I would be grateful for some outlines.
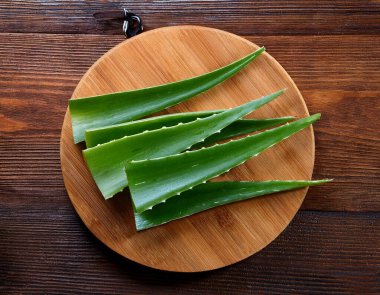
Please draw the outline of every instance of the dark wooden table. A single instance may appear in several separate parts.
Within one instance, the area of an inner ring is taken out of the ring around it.
[[[380,293],[380,148],[379,140],[380,54],[380,1],[351,0],[325,1],[277,1],[273,0],[245,1],[133,1],[1,0],[0,5],[0,268],[0,291],[5,294],[81,293],[104,294],[137,293],[160,294],[196,293],[243,294],[277,294],[294,293],[351,294]],[[109,49],[123,40],[120,22],[96,22],[92,16],[95,11],[127,7],[142,17],[147,30],[168,25],[193,24],[217,27],[240,35],[266,48],[287,70],[302,92],[311,113],[322,112],[322,120],[315,125],[316,149],[315,178],[335,178],[333,183],[310,189],[302,208],[286,231],[263,251],[235,265],[207,273],[183,274],[162,272],[142,267],[115,254],[94,238],[85,227],[75,212],[67,196],[61,174],[59,155],[60,130],[68,99],[77,83],[88,67]]]

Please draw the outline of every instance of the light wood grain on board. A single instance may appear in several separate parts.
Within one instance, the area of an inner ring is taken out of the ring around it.
[[[118,253],[132,260],[157,269],[186,272],[203,271],[222,267],[239,261],[255,253],[267,245],[283,231],[298,210],[308,189],[294,191],[237,203],[221,207],[152,229],[137,233],[134,227],[133,215],[127,191],[106,202],[99,192],[86,167],[81,154],[82,145],[73,144],[70,116],[67,111],[62,129],[61,146],[61,164],[66,187],[72,203],[87,227],[104,243]],[[162,84],[198,75],[223,66],[257,49],[256,45],[235,35],[213,29],[191,26],[164,28],[148,32],[124,42],[112,49],[96,62],[83,77],[73,94],[75,98]],[[233,107],[282,88],[288,89],[284,95],[249,116],[258,118],[290,115],[301,117],[308,116],[307,108],[299,91],[285,71],[269,54],[265,53],[245,69],[224,83],[186,102],[164,111],[168,113]],[[219,179],[242,180],[289,179],[311,179],[314,161],[314,141],[312,128],[308,128],[224,175]]]

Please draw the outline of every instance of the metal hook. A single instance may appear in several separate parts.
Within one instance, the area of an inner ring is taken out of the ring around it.
[[[117,10],[119,11],[106,11],[98,12],[94,13],[94,17],[99,20],[120,20],[120,19],[124,20],[123,23],[122,29],[123,33],[127,38],[132,37],[142,32],[143,31],[143,27],[142,20],[139,16],[131,12],[130,12],[125,8],[124,7],[123,11]]]
[[[123,25],[123,32],[124,34],[127,38],[132,37],[142,32],[143,30],[143,26],[141,18],[137,15],[128,11],[125,7],[124,10],[124,15],[125,19]]]

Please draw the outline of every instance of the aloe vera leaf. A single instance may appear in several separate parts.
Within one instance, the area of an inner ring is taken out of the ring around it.
[[[115,193],[119,192],[129,184],[125,172],[125,163],[132,160],[139,160],[159,157],[179,153],[189,148],[194,144],[203,140],[212,134],[219,131],[228,125],[263,105],[273,100],[284,92],[283,90],[277,92],[249,102],[232,109],[187,123],[161,129],[149,131],[126,137],[90,148],[83,151],[83,154],[89,169],[98,187],[106,199],[112,197]]]
[[[154,206],[151,210],[147,210],[141,213],[134,212],[135,224],[138,231],[160,225],[165,223],[201,212],[214,207],[269,194],[322,184],[331,180],[326,179],[322,180],[309,181],[301,180],[282,180],[251,182],[208,182],[197,186],[190,190],[183,192],[181,195],[172,197],[165,202]]]
[[[86,130],[85,135],[86,146],[88,148],[127,136],[129,136],[147,131],[159,129],[165,126],[166,127],[174,126],[180,123],[185,123],[193,121],[197,119],[207,117],[222,112],[222,110],[214,110],[212,111],[190,112],[165,115],[129,122],[92,129]],[[222,129],[220,133],[214,134],[207,138],[204,144],[196,145],[197,147],[207,145],[217,141],[252,132],[277,125],[282,124],[294,119],[294,117],[281,117],[279,118],[257,119],[241,119]]]
[[[223,129],[222,129],[220,133],[216,133],[210,136],[203,141],[193,146],[193,148],[199,148],[208,146],[216,142],[228,139],[236,136],[243,135],[253,132],[263,130],[263,129],[286,123],[294,119],[291,115],[286,117],[275,118],[259,119],[248,119],[238,120]]]
[[[235,74],[251,62],[265,50],[264,46],[256,51],[226,66],[202,75],[180,81],[147,88],[90,97],[79,99],[69,99],[69,106],[72,123],[74,142],[77,143],[83,141],[85,136],[85,130],[124,122],[134,120],[164,109],[177,104],[197,95],[211,88],[224,81]]]
[[[147,131],[155,130],[164,127],[168,127],[177,125],[180,123],[187,123],[195,120],[198,118],[203,118],[222,112],[222,110],[214,110],[212,111],[188,112],[165,115],[138,120],[124,123],[86,130],[85,135],[85,140],[87,148],[90,148],[107,142]]]
[[[132,199],[136,212],[140,213],[168,199],[210,179],[230,170],[230,169],[243,163],[253,156],[257,156],[261,152],[287,138],[293,134],[307,127],[320,118],[320,113],[312,116],[295,121],[273,129],[256,134],[237,140],[207,148],[159,158],[127,162],[126,169]]]

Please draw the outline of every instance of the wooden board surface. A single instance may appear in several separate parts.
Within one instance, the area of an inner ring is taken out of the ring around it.
[[[224,206],[152,229],[137,233],[134,227],[133,215],[127,191],[106,202],[99,192],[88,171],[81,155],[82,145],[73,144],[70,116],[67,112],[62,128],[61,147],[61,164],[66,187],[73,205],[90,231],[111,249],[128,258],[144,265],[163,270],[189,272],[211,270],[235,263],[261,250],[283,231],[300,207],[307,189],[299,190]],[[158,29],[124,42],[111,50],[98,60],[83,77],[74,92],[72,97],[77,98],[156,85],[195,76],[219,68],[259,48],[243,38],[221,31],[202,27],[184,26]],[[265,53],[236,76],[213,89],[180,105],[167,109],[168,113],[233,107],[280,89],[287,88],[287,92],[277,100],[261,108],[252,115],[256,118],[273,117],[291,115],[302,118],[309,114],[302,97],[294,83],[284,70],[269,54]],[[219,178],[226,180],[310,179],[314,162],[314,141],[312,128],[308,128]]]

